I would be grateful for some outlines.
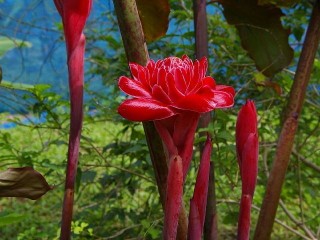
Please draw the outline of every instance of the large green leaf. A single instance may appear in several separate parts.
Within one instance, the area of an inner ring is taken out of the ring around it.
[[[0,197],[17,197],[28,198],[34,200],[38,199],[48,191],[52,189],[48,184],[45,179],[40,173],[36,171],[31,167],[24,167],[20,168],[10,168],[4,172],[0,172]]]
[[[248,55],[254,60],[257,68],[266,76],[271,77],[278,72],[289,65],[293,58],[293,51],[288,42],[289,31],[283,28],[280,18],[283,15],[280,9],[272,5],[264,6],[260,6],[257,4],[257,0],[220,0],[224,8],[224,14],[229,24],[235,25],[239,33],[239,34],[243,48],[248,51]]]
[[[165,35],[167,31],[169,22],[169,15],[170,9],[168,0],[136,0],[137,6],[142,24],[143,29],[147,42],[153,41]]]

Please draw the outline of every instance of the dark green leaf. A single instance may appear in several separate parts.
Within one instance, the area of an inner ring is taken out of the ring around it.
[[[266,76],[271,77],[289,65],[293,58],[293,51],[288,42],[289,31],[283,28],[280,19],[283,15],[280,9],[274,6],[261,6],[257,5],[257,1],[250,1],[242,0],[238,1],[230,0],[221,1],[224,8],[224,14],[229,24],[235,25],[239,33],[239,34],[243,48],[247,50],[249,55],[255,62],[257,68]]]

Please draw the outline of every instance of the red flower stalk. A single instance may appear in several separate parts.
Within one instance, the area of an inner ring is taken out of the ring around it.
[[[176,233],[178,225],[179,216],[182,202],[183,188],[182,158],[176,155],[170,162],[168,174],[168,179],[170,179],[167,184],[167,190],[165,208],[165,213],[170,213],[165,215],[164,221],[165,225],[163,232],[163,240],[169,240],[176,239]]]
[[[207,135],[207,139],[202,153],[202,156],[197,176],[196,184],[195,185],[193,197],[190,202],[189,224],[188,235],[188,239],[192,240],[195,239],[201,239],[205,219],[205,215],[207,200],[208,187],[209,183],[210,163],[210,157],[212,149],[211,139],[209,135]]]
[[[70,130],[68,152],[68,158],[66,178],[64,202],[63,207],[61,230],[61,239],[70,239],[70,234],[72,217],[73,205],[74,186],[78,161],[79,150],[83,113],[83,96],[84,62],[85,38],[83,31],[85,24],[91,10],[92,0],[54,0],[55,5],[62,18],[66,43],[67,55],[67,60],[69,75],[69,82],[71,109]]]
[[[238,225],[238,239],[245,240],[249,239],[250,229],[250,218],[251,204],[255,189],[258,170],[258,159],[259,147],[257,125],[257,115],[255,106],[253,101],[248,100],[239,112],[236,127],[236,144],[237,154],[240,171],[242,182],[242,193],[240,205],[240,209]]]
[[[177,159],[177,155],[181,158],[182,164],[183,182],[175,182],[174,174],[168,174],[165,213],[164,239],[175,239],[177,228],[178,216],[175,212],[169,211],[170,207],[166,207],[172,202],[179,203],[176,207],[179,214],[182,200],[182,192],[178,194],[169,186],[172,184],[181,184],[181,190],[183,187],[183,183],[190,165],[193,149],[194,136],[199,118],[201,113],[209,112],[217,108],[225,108],[233,106],[235,93],[232,87],[221,85],[216,85],[215,80],[211,77],[205,75],[207,71],[207,62],[206,58],[192,62],[186,55],[181,58],[171,57],[155,62],[150,60],[145,67],[132,63],[129,65],[131,70],[132,78],[122,76],[119,80],[119,85],[120,89],[132,97],[126,100],[119,106],[118,111],[120,115],[129,120],[134,121],[154,121],[157,130],[168,152],[168,157],[169,173],[172,172],[172,159]]]

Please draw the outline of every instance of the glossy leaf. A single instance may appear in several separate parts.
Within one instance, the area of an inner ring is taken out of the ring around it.
[[[34,200],[38,199],[48,191],[52,189],[48,184],[45,179],[40,173],[36,171],[31,167],[24,167],[20,168],[10,168],[4,172],[0,172],[0,197],[15,197],[28,198]]]
[[[219,1],[221,2],[224,8],[224,14],[229,24],[235,25],[239,33],[239,34],[243,48],[248,51],[248,54],[255,62],[257,69],[261,71],[265,76],[271,77],[289,65],[293,58],[293,51],[288,42],[289,30],[283,28],[280,17],[284,15],[283,14],[280,9],[274,6],[270,5],[259,6],[256,0],[252,1],[240,0],[241,1],[228,0]]]
[[[147,42],[151,42],[165,35],[167,31],[169,22],[169,16],[170,8],[168,0],[152,0],[154,1],[146,0],[136,0],[138,10],[146,40]]]

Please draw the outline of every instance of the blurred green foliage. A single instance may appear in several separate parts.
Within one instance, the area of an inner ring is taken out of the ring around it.
[[[117,115],[116,108],[125,97],[119,90],[116,83],[119,76],[129,75],[125,55],[117,25],[115,14],[107,3],[105,12],[100,16],[92,17],[86,28],[87,44],[87,52],[86,61],[89,66],[86,76],[86,93],[92,97],[86,102],[84,123],[83,127],[72,230],[74,239],[160,239],[163,222],[163,213],[141,124],[129,122]],[[295,59],[291,66],[277,74],[272,79],[261,78],[252,61],[241,47],[240,40],[234,27],[227,24],[222,13],[222,6],[215,4],[208,4],[208,24],[210,64],[209,74],[220,84],[233,85],[237,91],[235,108],[228,110],[218,110],[213,113],[213,119],[208,128],[213,135],[214,146],[212,158],[215,164],[219,232],[221,239],[234,239],[236,232],[241,186],[235,151],[234,131],[237,112],[247,97],[256,101],[259,117],[260,150],[258,184],[253,202],[252,227],[253,232],[264,193],[268,172],[271,167],[280,125],[281,115],[285,106],[301,46],[309,12],[311,6],[306,2],[286,10],[287,16],[282,19],[284,25],[291,28],[290,43],[295,51]],[[11,115],[4,113],[0,115],[0,124],[9,121],[17,125],[13,128],[0,130],[0,170],[16,166],[32,166],[43,174],[54,189],[37,201],[21,199],[0,199],[0,236],[4,239],[58,239],[64,184],[69,122],[69,102],[58,93],[53,93],[47,85],[39,85],[27,89],[17,96],[15,88],[5,89],[27,108],[26,115]],[[318,51],[313,74],[308,91],[284,187],[281,196],[286,211],[279,207],[276,219],[282,224],[274,224],[273,239],[302,239],[296,233],[283,226],[286,225],[305,236],[305,232],[300,229],[300,222],[315,233],[319,232],[320,218],[319,171],[305,163],[310,162],[320,167],[320,150],[319,146],[320,126],[320,96],[319,81],[320,67]],[[167,35],[148,45],[151,58],[157,59],[173,55],[180,56],[184,54],[194,57],[194,45],[192,4],[191,0],[175,1],[171,0],[170,29]],[[195,155],[185,188],[186,210],[192,193],[199,160],[198,150],[196,145]],[[100,76],[103,80],[105,88],[94,88],[93,76]],[[281,94],[267,84],[267,80],[275,83],[282,89]],[[46,122],[37,121],[35,117],[39,117],[46,113]],[[299,224],[288,217],[287,210],[292,214]],[[197,135],[196,142],[204,141]]]

